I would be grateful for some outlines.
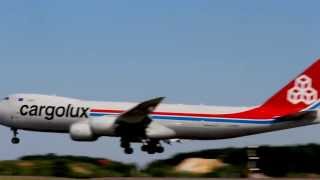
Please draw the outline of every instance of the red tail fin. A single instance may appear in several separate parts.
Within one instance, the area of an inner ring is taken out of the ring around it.
[[[316,108],[320,107],[320,59],[319,59],[305,71],[297,77],[282,89],[278,93],[273,96],[262,105],[253,109],[246,111],[234,114],[220,116],[226,118],[233,118],[256,119],[271,119],[293,115],[297,114],[303,111],[316,109]]]
[[[276,94],[264,103],[259,109],[272,109],[274,113],[281,115],[282,114],[286,114],[295,112],[299,112],[304,110],[317,107],[319,102],[320,94],[320,59],[319,59],[305,71]]]

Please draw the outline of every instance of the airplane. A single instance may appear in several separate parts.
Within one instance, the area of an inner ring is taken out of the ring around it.
[[[141,150],[149,154],[164,153],[163,143],[171,144],[173,142],[181,140],[210,140],[227,139],[286,129],[316,124],[320,123],[319,109],[320,105],[320,58],[306,70],[273,96],[261,105],[249,108],[237,107],[222,107],[199,105],[185,105],[163,104],[164,97],[155,98],[141,103],[117,102],[106,102],[88,101],[71,98],[37,94],[15,94],[4,98],[0,103],[0,124],[12,129],[13,135],[11,142],[15,144],[19,144],[18,130],[61,133],[69,133],[72,140],[77,141],[95,141],[102,136],[120,137],[120,144],[126,154],[134,153],[131,143],[142,143]]]

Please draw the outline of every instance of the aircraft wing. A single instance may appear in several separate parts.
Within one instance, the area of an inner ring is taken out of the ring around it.
[[[115,120],[116,128],[115,130],[118,135],[122,136],[131,137],[131,138],[136,137],[143,137],[147,135],[147,129],[151,123],[153,121],[152,120],[149,116],[162,101],[163,101],[164,97],[158,97],[160,98],[155,98],[141,103],[137,105],[131,109],[123,113]]]
[[[151,119],[149,118],[149,114],[153,112],[158,105],[163,101],[164,97],[158,97],[160,98],[156,98],[149,100],[148,100],[137,105],[131,109],[123,113],[116,119],[116,123],[119,124],[123,123],[128,124],[138,124],[143,123],[143,125],[145,121],[147,121],[151,122]]]

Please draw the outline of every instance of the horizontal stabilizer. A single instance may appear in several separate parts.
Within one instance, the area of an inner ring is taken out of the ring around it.
[[[314,121],[317,117],[317,111],[302,111],[304,112],[300,112],[292,114],[291,114],[284,116],[276,118],[277,121],[285,122],[286,121],[297,121],[301,120],[306,121]]]

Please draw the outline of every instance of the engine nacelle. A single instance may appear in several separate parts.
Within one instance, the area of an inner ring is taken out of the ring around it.
[[[116,117],[112,117],[104,116],[102,117],[95,118],[91,120],[90,121],[90,125],[92,130],[94,134],[101,136],[111,136],[115,135],[116,124],[115,126]]]
[[[146,130],[146,133],[147,137],[154,139],[171,139],[176,137],[176,135],[175,131],[171,129],[156,122],[151,122],[151,123]]]
[[[94,141],[98,139],[98,138],[93,132],[89,123],[87,122],[80,122],[73,124],[70,128],[70,135],[73,140],[78,141]]]

